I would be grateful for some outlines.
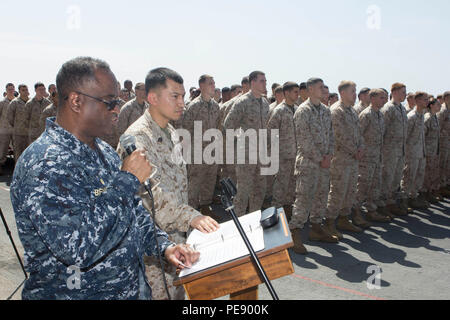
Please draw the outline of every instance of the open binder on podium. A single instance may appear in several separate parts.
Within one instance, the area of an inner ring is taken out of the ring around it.
[[[186,243],[191,245],[195,250],[200,252],[200,259],[189,269],[185,269],[181,271],[179,276],[183,277],[193,273],[201,271],[232,260],[245,256],[249,254],[248,250],[233,221],[229,221],[220,225],[219,229],[213,233],[205,234],[195,230],[189,235]],[[265,248],[264,241],[263,228],[260,223],[261,217],[261,211],[257,211],[238,218],[255,252],[259,252]]]

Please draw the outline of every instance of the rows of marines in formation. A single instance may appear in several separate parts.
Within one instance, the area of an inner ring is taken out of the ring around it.
[[[360,232],[372,226],[372,222],[388,223],[397,217],[405,216],[417,209],[424,209],[450,195],[448,184],[449,171],[450,127],[448,106],[450,102],[450,91],[436,98],[424,92],[407,93],[406,85],[399,83],[392,84],[389,92],[385,89],[362,88],[357,96],[357,85],[351,81],[342,81],[338,88],[339,95],[330,94],[322,79],[312,78],[305,83],[286,82],[283,86],[272,85],[272,99],[267,99],[266,80],[264,72],[255,72],[232,87],[230,100],[218,103],[214,98],[214,80],[212,76],[203,75],[199,81],[199,96],[190,101],[182,118],[173,124],[175,128],[185,128],[193,134],[194,121],[201,121],[203,133],[209,129],[216,128],[224,131],[228,129],[279,129],[279,171],[274,176],[263,176],[260,170],[263,166],[259,160],[256,164],[228,162],[224,165],[188,164],[189,204],[206,215],[218,218],[211,210],[210,204],[214,201],[214,187],[221,178],[230,177],[237,183],[237,193],[233,203],[238,216],[270,206],[283,207],[288,217],[294,241],[294,251],[301,254],[307,253],[300,234],[309,218],[310,225],[309,240],[336,243],[343,238],[342,232]],[[248,144],[245,149],[247,155],[249,150]]]
[[[406,94],[406,86],[400,83],[392,84],[390,96],[388,90],[363,88],[359,91],[357,104],[356,84],[350,81],[342,81],[338,88],[339,94],[331,93],[320,78],[312,78],[304,83],[287,82],[283,85],[272,85],[272,98],[267,98],[266,79],[264,72],[257,71],[242,79],[241,84],[220,90],[215,87],[214,77],[207,75],[200,76],[198,89],[192,88],[182,117],[170,125],[168,130],[158,130],[171,139],[161,139],[163,145],[174,137],[176,129],[186,129],[194,137],[194,122],[202,122],[202,134],[211,129],[218,129],[224,132],[228,129],[277,129],[279,133],[279,170],[275,175],[267,176],[261,174],[262,163],[258,160],[256,164],[236,164],[236,159],[227,159],[225,164],[187,164],[187,181],[177,179],[173,188],[187,188],[187,198],[179,200],[189,206],[180,206],[180,211],[206,215],[216,220],[222,220],[213,211],[211,205],[218,200],[215,196],[220,179],[229,177],[236,182],[237,193],[233,203],[238,216],[272,206],[283,207],[288,218],[294,242],[294,252],[301,254],[307,253],[301,237],[301,231],[309,219],[310,225],[309,240],[336,243],[343,238],[342,232],[361,232],[373,222],[389,222],[399,216],[404,216],[416,209],[424,208],[450,194],[448,183],[449,172],[450,132],[449,113],[450,91],[436,99],[424,92]],[[43,83],[35,85],[36,96],[29,100],[27,87],[20,84],[18,96],[14,96],[15,87],[11,84],[6,85],[6,95],[0,106],[0,164],[4,165],[9,146],[13,149],[15,160],[45,130],[45,119],[56,115],[59,97],[51,85],[47,94]],[[120,91],[121,102],[118,125],[111,136],[100,137],[120,152],[119,136],[140,125],[137,120],[146,118],[145,112],[149,107],[143,83],[137,83],[133,89],[128,80]],[[165,297],[157,264],[152,261],[146,261],[148,277],[151,281],[155,299]],[[169,285],[174,297],[183,299],[184,291],[171,286],[176,271],[170,269]],[[154,148],[170,157],[174,145],[168,142],[166,149],[159,150],[159,144]],[[182,219],[174,224],[174,231],[187,231],[175,225],[189,225]],[[163,175],[173,169],[157,164]],[[157,162],[158,155],[150,155],[152,164]],[[169,220],[171,211],[162,210]],[[166,182],[161,192],[168,191]],[[164,203],[173,201],[162,197]],[[248,155],[249,146],[244,149]]]

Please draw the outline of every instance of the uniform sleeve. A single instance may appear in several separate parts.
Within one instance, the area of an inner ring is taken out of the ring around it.
[[[148,211],[140,200],[136,210],[136,226],[140,232],[141,246],[141,255],[153,256],[157,256],[156,253],[159,253],[159,255],[164,256],[164,253],[167,247],[173,244],[168,238],[167,233],[162,230],[157,226],[154,223]],[[156,240],[157,239],[160,246],[160,251],[158,251]]]
[[[241,125],[240,121],[242,118],[242,110],[241,103],[237,102],[236,102],[231,108],[228,114],[225,119],[224,124],[224,128],[227,129],[237,129],[241,127]]]
[[[412,133],[415,126],[415,122],[417,119],[417,117],[409,117],[407,123],[408,127],[407,128],[407,142],[411,136],[411,132]]]
[[[175,231],[186,232],[189,230],[191,221],[196,217],[202,214],[188,205],[183,203],[179,204],[177,200],[177,195],[170,191],[173,188],[166,188],[161,182],[159,178],[159,174],[156,174],[151,181],[152,183],[152,191],[155,203],[155,216],[156,222],[160,228],[169,233]],[[137,148],[142,148],[146,150],[147,157],[149,160],[155,167],[160,168],[159,159],[155,153],[156,147],[149,145],[144,148],[145,143],[140,135],[136,135],[136,144]],[[152,205],[151,201],[143,186],[140,190],[140,195],[143,200],[143,204],[147,211],[151,213]]]
[[[15,102],[11,102],[8,106],[7,111],[7,117],[8,121],[11,126],[14,126],[14,121],[16,110],[16,104]]]
[[[76,265],[82,268],[88,268],[103,258],[122,241],[130,227],[136,204],[136,195],[139,185],[138,179],[130,173],[118,171],[106,191],[96,196],[92,189],[86,186],[89,180],[82,170],[62,168],[56,168],[49,159],[42,162],[35,166],[22,177],[15,189],[21,189],[20,194],[24,196],[19,199],[15,192],[12,198],[15,212],[20,212],[30,220],[41,239],[56,258],[67,265]]]
[[[361,113],[359,117],[359,122],[361,135],[363,135],[364,136],[369,126],[370,122],[370,120],[367,114],[365,113]]]
[[[360,126],[359,119],[360,118],[356,117],[358,119],[357,123],[358,139],[358,149],[364,149],[365,147],[365,142],[363,134],[362,136],[362,131]]]
[[[298,143],[299,143],[299,147],[303,154],[303,156],[307,158],[316,163],[320,163],[323,159],[323,155],[320,152],[318,148],[315,144],[310,127],[308,118],[306,112],[301,111],[296,113],[294,117],[296,134]]]
[[[182,121],[181,124],[182,128],[188,130],[191,134],[192,138],[193,137],[194,129],[194,110],[196,106],[196,104],[191,104],[186,110],[183,115]]]
[[[385,128],[384,135],[384,139],[386,136],[387,130],[385,129],[389,128],[392,120],[393,108],[387,108],[385,105],[380,111],[383,115],[384,119]]]
[[[331,120],[330,122],[329,139],[329,146],[327,155],[334,155],[335,149],[335,137],[334,130]]]
[[[428,133],[430,129],[432,121],[431,122],[432,118],[433,117],[429,117],[425,119],[424,124],[424,135],[425,137]]]
[[[165,231],[171,233],[176,231],[183,232],[187,232],[190,227],[191,221],[195,218],[202,215],[202,214],[187,204],[179,204],[175,201],[176,197],[173,193],[167,191],[157,185],[157,180],[153,180],[152,185],[152,191],[155,203],[155,215],[156,223]],[[142,189],[141,197],[143,200],[143,204],[147,211],[151,213],[152,207],[151,201],[146,191]]]
[[[270,117],[267,123],[267,127],[269,130],[272,129],[280,129],[281,127],[282,120],[281,118],[281,114],[280,110],[274,110],[270,115]]]

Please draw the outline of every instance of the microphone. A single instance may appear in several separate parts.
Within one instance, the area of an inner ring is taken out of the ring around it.
[[[120,143],[129,156],[130,155],[136,150],[136,139],[134,136],[130,135],[125,135],[125,134],[120,137]]]
[[[153,219],[154,227],[153,231],[157,246],[158,253],[160,251],[160,246],[159,241],[157,237],[156,231],[155,208],[154,203],[154,199],[152,191],[150,180],[146,180],[143,185],[148,194],[151,201],[152,219]],[[125,135],[125,134],[120,137],[119,141],[121,146],[123,147],[129,157],[136,149],[136,138],[131,135]],[[160,254],[158,254],[161,271],[164,284],[167,295],[169,300],[171,300],[171,296],[168,289],[167,282],[165,275],[164,265]]]

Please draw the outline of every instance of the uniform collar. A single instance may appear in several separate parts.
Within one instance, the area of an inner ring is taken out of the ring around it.
[[[148,125],[153,132],[157,132],[159,136],[160,136],[163,137],[167,135],[164,133],[162,128],[155,122],[150,113],[148,108],[144,111],[144,116]],[[171,136],[172,142],[175,142],[179,139],[175,139],[176,133],[175,129],[172,127],[170,123],[168,123],[166,129],[170,132]],[[158,139],[159,141],[159,137],[158,136]]]

